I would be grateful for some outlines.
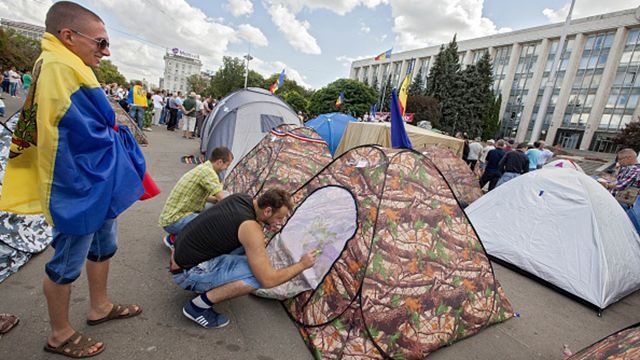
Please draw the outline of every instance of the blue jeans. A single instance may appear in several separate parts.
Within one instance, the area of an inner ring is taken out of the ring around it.
[[[621,204],[622,207],[631,221],[634,226],[635,230],[639,233],[640,233],[640,196],[636,201],[633,207],[628,207],[627,205]]]
[[[53,239],[51,245],[56,251],[51,259],[45,266],[45,271],[52,282],[59,284],[67,284],[76,280],[80,275],[81,271],[86,259],[95,262],[102,262],[111,258],[115,253],[117,249],[117,223],[116,219],[107,219],[99,230],[94,233],[83,235],[73,235],[63,234],[57,231],[55,227],[52,230]]]
[[[18,83],[12,82],[10,84],[10,96],[16,96],[17,87]]]
[[[210,290],[235,281],[241,281],[257,290],[262,287],[251,271],[247,257],[244,253],[244,248],[240,247],[228,254],[219,256],[207,261],[203,262],[192,268],[177,274],[173,275],[173,280],[177,285],[186,290],[200,293],[204,293]]]
[[[130,107],[129,114],[131,117],[136,123],[141,130],[143,127],[143,122],[145,109],[143,107],[135,105],[131,105]]]
[[[168,115],[168,111],[165,106],[164,108],[163,106],[161,113],[159,121],[159,124],[164,124],[166,123],[166,119]]]
[[[496,185],[496,187],[497,187],[517,177],[521,175],[521,174],[509,172],[505,172],[500,178]]]
[[[167,232],[167,233],[176,235],[182,231],[182,230],[187,224],[198,216],[198,213],[192,213],[188,215],[187,215],[174,223],[166,226],[162,228]]]

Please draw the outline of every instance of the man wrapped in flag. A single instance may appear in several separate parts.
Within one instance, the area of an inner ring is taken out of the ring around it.
[[[117,305],[108,300],[107,291],[109,260],[117,250],[117,217],[144,194],[142,178],[145,174],[145,160],[134,138],[126,127],[117,128],[114,113],[91,68],[99,66],[101,57],[110,56],[108,36],[103,21],[91,11],[72,2],[60,1],[51,6],[46,17],[46,30],[41,43],[42,52],[34,66],[34,84],[31,88],[13,136],[0,199],[1,210],[23,214],[42,213],[52,227],[54,254],[45,267],[46,275],[43,286],[47,301],[52,331],[44,348],[46,351],[72,357],[89,357],[102,352],[105,348],[103,343],[74,331],[69,321],[69,304],[71,285],[79,276],[85,260],[91,300],[86,322],[91,326],[113,319],[127,318],[141,314],[142,308],[137,305]]]
[[[283,86],[284,82],[285,74],[285,69],[283,69],[279,76],[278,80],[273,84],[271,85],[269,89],[272,94],[274,93]]]
[[[335,105],[338,110],[344,102],[344,92],[341,92],[339,96],[336,101]]]

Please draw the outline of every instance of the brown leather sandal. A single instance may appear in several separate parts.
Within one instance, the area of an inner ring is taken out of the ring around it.
[[[4,314],[0,314],[0,334],[4,334],[11,330],[14,326],[16,326],[19,322],[20,321],[18,317],[10,314],[2,313]]]
[[[57,347],[53,347],[48,343],[44,346],[44,350],[47,352],[63,355],[72,358],[86,358],[95,356],[103,352],[105,348],[104,344],[94,352],[89,352],[90,348],[100,342],[84,335],[78,332],[74,332],[69,338]]]
[[[128,318],[136,316],[142,313],[142,309],[139,305],[133,304],[125,305],[113,304],[112,310],[104,317],[100,319],[93,320],[87,319],[86,324],[92,326],[97,325],[111,320]],[[124,313],[126,309],[128,312]]]

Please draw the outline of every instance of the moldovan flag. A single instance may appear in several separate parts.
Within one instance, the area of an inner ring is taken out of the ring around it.
[[[340,108],[344,101],[344,92],[341,92],[335,104],[336,108]]]
[[[403,81],[398,95],[399,104],[401,112],[401,114],[403,117],[406,111],[406,106],[408,94],[408,89],[410,85],[411,75],[407,75]]]
[[[393,148],[403,148],[412,149],[412,145],[406,131],[404,121],[400,111],[400,107],[397,94],[395,89],[392,90],[391,107],[391,143]]]
[[[21,214],[43,213],[48,223],[64,234],[85,235],[96,232],[106,220],[115,218],[144,195],[143,179],[146,169],[145,158],[127,126],[117,127],[114,111],[91,68],[87,66],[52,34],[45,33],[42,40],[42,53],[34,66],[34,79],[12,137],[0,202],[0,209]]]
[[[376,61],[388,59],[392,58],[391,57],[392,50],[393,48],[390,49],[380,54],[373,59]]]
[[[271,85],[269,89],[272,94],[276,92],[277,90],[283,86],[283,84],[285,76],[285,69],[283,69],[278,79],[275,83]]]

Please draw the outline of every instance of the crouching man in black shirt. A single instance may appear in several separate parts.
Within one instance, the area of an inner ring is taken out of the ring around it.
[[[248,294],[259,288],[269,288],[277,286],[290,280],[315,263],[315,255],[313,251],[303,255],[299,262],[285,268],[274,269],[266,251],[263,226],[283,223],[292,207],[288,193],[278,189],[269,189],[256,200],[246,194],[234,194],[201,213],[180,232],[175,241],[175,248],[171,260],[171,270],[174,282],[181,287],[202,294],[185,304],[182,314],[205,328],[218,328],[228,325],[229,319],[224,315],[216,312],[212,307],[216,303]]]

